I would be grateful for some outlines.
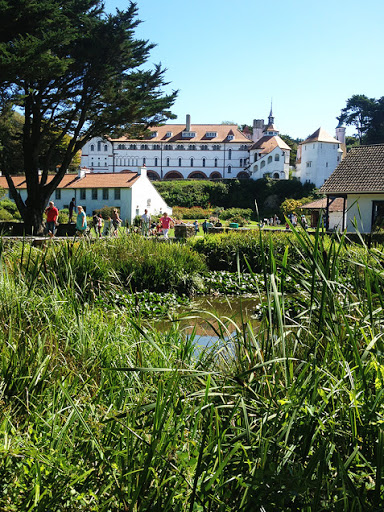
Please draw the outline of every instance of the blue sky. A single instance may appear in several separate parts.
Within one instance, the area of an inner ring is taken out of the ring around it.
[[[172,109],[179,123],[185,122],[185,115],[190,114],[192,123],[201,124],[228,121],[251,124],[254,118],[267,118],[272,97],[276,125],[283,134],[304,138],[321,126],[333,136],[337,117],[350,95],[363,94],[373,98],[384,96],[384,69],[383,65],[384,43],[383,28],[384,0],[325,0],[314,2],[306,0],[183,0],[138,0],[139,17],[143,22],[136,31],[137,36],[157,44],[149,59],[150,63],[161,63],[167,70],[166,79],[171,82],[170,89],[179,89],[179,95]],[[125,0],[106,0],[105,5],[108,12],[126,8],[128,4]],[[353,134],[353,127],[346,133]]]

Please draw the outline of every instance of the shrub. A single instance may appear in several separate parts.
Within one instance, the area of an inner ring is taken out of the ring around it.
[[[228,222],[231,223],[236,223],[240,226],[242,227],[248,224],[250,224],[250,221],[239,215],[236,215],[228,219]]]
[[[14,219],[17,220],[21,219],[21,216],[15,203],[15,202],[8,198],[6,198],[0,201],[0,209],[1,209],[5,210],[11,214],[11,219],[2,219],[5,220],[10,220]]]
[[[5,221],[9,221],[13,220],[13,216],[10,212],[3,208],[0,208],[0,220]]]
[[[95,210],[96,215],[97,214],[101,213],[102,216],[104,220],[108,219],[108,218],[112,217],[113,211],[116,208],[112,206],[107,206],[105,205],[100,209]]]
[[[205,219],[212,215],[212,209],[204,209],[198,206],[190,208],[178,207],[174,207],[173,210],[172,216],[177,219]]]
[[[237,217],[245,219],[249,221],[251,218],[252,214],[252,210],[248,208],[249,209],[235,208],[230,208],[226,210],[225,210],[220,213],[220,218],[224,220],[228,220]]]
[[[69,219],[69,210],[66,208],[62,208],[64,209],[59,210],[58,222],[62,224],[67,223],[68,223]]]

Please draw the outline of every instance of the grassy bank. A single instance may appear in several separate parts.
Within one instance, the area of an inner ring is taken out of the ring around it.
[[[234,326],[237,334],[228,342],[221,341],[214,351],[195,352],[192,340],[186,340],[176,321],[168,333],[158,333],[125,309],[105,310],[89,299],[100,290],[100,295],[111,293],[107,280],[117,284],[132,272],[124,265],[150,253],[151,246],[136,248],[125,240],[113,242],[114,246],[93,245],[92,253],[100,260],[97,272],[85,247],[44,255],[20,249],[2,253],[0,284],[0,345],[1,351],[0,384],[1,423],[0,509],[6,511],[195,511],[378,510],[382,509],[384,444],[383,293],[383,252],[350,246],[296,232],[296,242],[281,251],[261,240],[260,256],[265,274],[260,292],[263,303],[260,328],[255,332],[247,325]],[[297,306],[293,312],[288,306],[294,289]],[[159,245],[159,261],[169,260]],[[229,332],[222,322],[222,338]]]

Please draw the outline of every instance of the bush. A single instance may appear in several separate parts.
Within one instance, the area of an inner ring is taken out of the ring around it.
[[[62,208],[64,209],[59,210],[58,222],[62,224],[68,223],[69,219],[69,210],[66,208]]]
[[[250,224],[250,221],[239,215],[236,215],[228,219],[228,222],[231,223],[236,223],[240,226],[242,227],[246,225]]]
[[[251,219],[252,213],[253,213],[251,209],[235,208],[229,208],[229,209],[222,211],[219,216],[223,220],[228,220],[237,217],[245,219],[249,221]],[[236,222],[238,221],[233,221]]]
[[[0,208],[0,220],[3,221],[9,221],[13,220],[13,215],[5,209],[4,208]]]
[[[15,202],[10,199],[6,198],[0,201],[0,209],[5,210],[11,214],[11,218],[9,219],[1,219],[4,220],[20,220],[21,216],[15,203]]]
[[[112,217],[113,211],[116,207],[110,206],[106,206],[106,205],[99,209],[95,210],[95,214],[97,214],[101,213],[103,219],[106,220]],[[119,207],[118,210],[120,210]]]
[[[192,208],[176,207],[173,208],[172,216],[177,219],[205,219],[212,215],[213,209],[204,209],[197,206]]]

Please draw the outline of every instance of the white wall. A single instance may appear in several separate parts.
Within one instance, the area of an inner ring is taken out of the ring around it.
[[[163,199],[146,175],[146,169],[141,169],[142,174],[139,179],[132,186],[132,198],[131,211],[130,213],[132,221],[135,216],[144,214],[146,208],[151,215],[167,212],[168,214],[172,214],[172,209]]]
[[[372,210],[372,205],[373,201],[384,201],[384,194],[361,195],[355,194],[349,194],[347,197],[347,231],[354,232],[357,230],[362,233],[367,233],[371,232]]]
[[[309,182],[307,181],[314,183],[317,188],[321,187],[335,169],[341,160],[342,152],[339,148],[339,144],[323,142],[309,142],[311,143],[301,144],[301,163],[297,167],[297,177],[299,177],[302,183]],[[298,155],[300,154],[299,150]]]
[[[185,180],[192,172],[201,171],[209,178],[212,172],[219,172],[221,176],[227,178],[236,177],[239,172],[243,171],[247,164],[249,155],[248,149],[239,149],[247,143],[231,143],[187,142],[175,142],[169,143],[174,149],[165,151],[163,143],[163,150],[152,150],[153,145],[159,143],[155,141],[145,141],[149,149],[140,149],[141,143],[136,143],[137,150],[129,149],[129,142],[125,143],[128,149],[117,149],[118,144],[114,142],[115,165],[113,166],[112,144],[97,137],[88,142],[83,148],[81,162],[81,166],[89,168],[96,172],[118,172],[128,169],[132,170],[138,166],[146,165],[147,169],[156,172],[162,179],[168,172],[175,171],[180,173]],[[195,144],[196,150],[180,150],[175,149],[177,145],[182,145],[187,149],[190,144]],[[208,145],[208,150],[201,150],[200,145]],[[221,150],[212,150],[213,146],[219,145]],[[229,149],[232,149],[231,160],[229,160]],[[228,171],[228,165],[232,166],[230,175]],[[179,158],[183,160],[180,168],[179,164]],[[192,157],[194,161],[191,168],[190,162]],[[171,159],[167,167],[167,158]],[[205,167],[203,167],[203,158],[205,158]],[[217,158],[217,167],[213,164]],[[98,143],[100,143],[100,151],[98,151]],[[155,166],[155,158],[157,158],[157,166]],[[90,149],[93,144],[94,152]],[[240,167],[240,158],[243,162]],[[252,144],[250,140],[248,147]]]
[[[279,173],[279,179],[289,179],[289,151],[276,147],[269,153],[265,155],[261,155],[254,163],[254,156],[257,150],[252,150],[250,153],[250,159],[251,163],[250,167],[251,173],[251,178],[255,180],[262,178],[267,173],[273,178],[275,173]],[[273,161],[268,164],[268,160],[271,155]],[[276,155],[278,155],[279,159],[278,161],[274,160]],[[261,169],[262,162],[266,165]]]

